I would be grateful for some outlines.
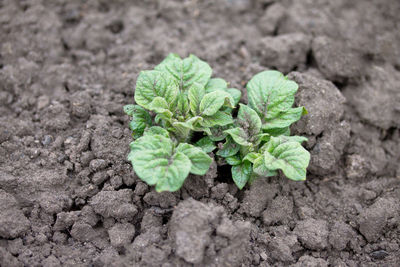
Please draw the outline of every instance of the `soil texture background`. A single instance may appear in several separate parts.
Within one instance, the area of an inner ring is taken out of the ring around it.
[[[400,266],[400,2],[395,0],[288,0],[126,1],[0,0],[0,266],[334,266]],[[244,85],[254,74],[266,69],[278,69],[300,84],[295,104],[305,106],[310,113],[292,127],[292,132],[309,137],[306,147],[312,155],[307,182],[294,182],[282,177],[263,178],[239,192],[233,183],[228,169],[214,164],[205,176],[189,176],[180,192],[159,194],[137,178],[126,159],[131,138],[128,128],[129,118],[123,114],[122,105],[133,103],[135,81],[140,70],[154,68],[170,51],[185,56],[192,53],[208,62],[214,70],[213,76],[224,78],[245,94]]]

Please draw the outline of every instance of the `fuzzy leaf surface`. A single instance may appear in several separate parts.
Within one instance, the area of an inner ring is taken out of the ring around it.
[[[204,86],[207,84],[212,74],[212,70],[208,64],[197,57],[191,54],[189,57],[182,59],[176,54],[169,54],[160,64],[155,67],[155,70],[167,72],[173,76],[175,81],[178,83],[181,92],[187,92],[194,82]]]
[[[294,102],[294,96],[298,89],[298,85],[293,81],[290,80],[281,73],[277,71],[264,71],[255,75],[249,82],[247,86],[249,106],[256,111],[264,122],[268,119],[276,118],[280,113],[291,108]]]
[[[191,168],[191,161],[186,155],[180,152],[174,153],[172,141],[168,138],[161,135],[146,135],[131,143],[131,151],[128,158],[131,162],[136,173],[143,181],[150,185],[156,185],[156,191],[175,191],[179,189],[188,175]]]
[[[150,108],[150,104],[156,97],[160,97],[165,99],[169,106],[174,102],[178,94],[179,90],[178,84],[169,74],[162,72],[153,70],[149,70],[140,72],[139,76],[136,83],[135,96],[135,100],[137,104],[143,107],[148,109]]]
[[[191,112],[195,115],[198,115],[199,113],[199,108],[201,100],[202,100],[206,93],[205,90],[204,86],[201,85],[197,83],[194,83],[189,89],[188,96],[190,108]]]
[[[201,149],[192,145],[185,143],[180,143],[177,148],[176,150],[179,152],[183,153],[185,155],[190,159],[191,163],[191,167],[190,172],[197,175],[205,175],[208,170],[212,162],[212,159]]]
[[[125,113],[132,117],[132,118],[129,124],[130,129],[133,131],[133,136],[135,139],[140,137],[143,133],[146,128],[151,126],[152,122],[150,114],[144,109],[141,107],[137,105],[126,105],[128,106],[124,106],[124,109]]]
[[[300,143],[295,141],[290,141],[286,138],[275,137],[271,137],[270,141],[267,145],[266,149],[264,153],[264,163],[268,170],[276,170],[281,169],[286,176],[290,179],[298,181],[306,179],[306,169],[309,163],[310,159],[310,155],[308,151],[302,147]]]
[[[226,139],[225,143],[224,143],[222,148],[217,151],[217,155],[225,158],[230,157],[236,154],[240,149],[240,145],[239,145],[232,140],[232,137],[228,136]]]
[[[296,108],[291,108],[283,112],[277,114],[275,118],[270,119],[266,119],[266,121],[262,126],[263,130],[270,130],[286,128],[290,126],[293,123],[299,120],[300,120],[301,116],[307,113],[304,107],[298,107]]]
[[[195,145],[203,150],[204,152],[209,153],[216,149],[216,147],[213,141],[207,136],[206,136],[197,141]]]
[[[199,123],[204,127],[205,127],[209,128],[215,126],[223,126],[228,125],[233,123],[233,120],[232,115],[222,111],[217,111],[216,113],[211,116],[203,116],[203,121]]]

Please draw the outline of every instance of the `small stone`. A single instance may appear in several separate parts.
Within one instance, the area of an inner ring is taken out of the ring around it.
[[[369,255],[373,258],[377,260],[382,260],[386,257],[390,255],[389,253],[384,250],[378,250],[373,252]]]
[[[95,159],[91,161],[89,167],[92,170],[90,171],[96,172],[100,170],[102,170],[106,168],[108,164],[107,163],[105,160],[101,159]]]
[[[53,137],[50,135],[45,135],[42,140],[42,144],[45,146],[46,146],[52,143],[53,141]]]
[[[129,244],[132,240],[134,236],[135,232],[135,228],[132,224],[128,223],[118,223],[111,227],[108,231],[108,232],[110,240],[112,246],[118,248],[118,247],[122,247]]]

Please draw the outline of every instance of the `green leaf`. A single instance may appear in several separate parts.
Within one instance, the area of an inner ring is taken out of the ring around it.
[[[306,179],[306,169],[308,166],[310,159],[310,155],[308,151],[303,148],[299,142],[293,141],[289,141],[289,139],[285,137],[271,137],[270,141],[267,145],[266,149],[264,153],[264,163],[266,167],[270,170],[276,170],[281,169],[286,176],[290,179],[298,181]]]
[[[224,143],[222,148],[217,151],[216,155],[226,158],[234,155],[239,151],[240,147],[241,146],[234,142],[230,136],[229,135],[226,139],[226,142]]]
[[[152,122],[150,114],[144,109],[141,107],[137,105],[126,105],[128,106],[124,106],[124,109],[125,113],[132,117],[132,119],[129,124],[130,129],[133,131],[133,138],[139,138],[143,133],[146,128],[147,127],[151,126]]]
[[[237,144],[244,146],[252,146],[252,143],[248,142],[249,137],[247,133],[243,128],[237,127],[235,128],[229,129],[224,132],[228,134],[229,134]]]
[[[220,141],[226,138],[227,136],[227,135],[224,131],[230,128],[231,126],[232,125],[228,124],[224,126],[215,126],[210,128],[210,133],[208,133],[209,137],[212,141]]]
[[[234,166],[238,165],[242,163],[242,161],[238,155],[236,155],[228,157],[225,159],[228,164],[232,166]]]
[[[173,115],[171,111],[170,111],[167,103],[165,99],[161,97],[155,97],[151,103],[149,105],[148,109],[155,112],[159,114],[163,114],[165,117],[166,118],[170,119]]]
[[[159,126],[153,126],[149,128],[148,128],[144,131],[144,135],[161,135],[165,137],[169,138],[169,134],[167,130]]]
[[[290,136],[290,128],[288,127],[284,127],[286,128],[279,128],[267,129],[263,129],[264,132],[270,134],[272,136],[279,136],[281,135]]]
[[[208,64],[195,56],[191,55],[185,59],[181,59],[178,55],[174,54],[169,54],[160,64],[155,67],[155,70],[167,72],[173,76],[175,81],[179,84],[179,87],[182,92],[186,92],[195,82],[203,86],[207,84],[212,74],[212,70]]]
[[[128,160],[130,160],[138,177],[150,185],[156,185],[156,191],[175,191],[179,189],[188,175],[191,168],[191,161],[186,155],[180,152],[173,153],[173,144],[171,140],[161,135],[146,135],[131,143],[131,152],[129,153]]]
[[[206,174],[212,162],[212,159],[201,149],[192,145],[185,143],[180,143],[177,148],[176,150],[179,152],[183,153],[185,155],[190,159],[191,163],[191,167],[190,172],[197,175],[202,175]]]
[[[195,145],[203,150],[204,152],[209,153],[216,149],[216,147],[213,141],[207,136],[205,136],[195,143]]]
[[[189,88],[188,97],[190,105],[190,109],[194,115],[197,115],[199,113],[199,109],[200,103],[203,98],[205,94],[205,87],[199,84],[195,83]]]
[[[200,122],[201,126],[209,128],[215,126],[223,126],[228,125],[233,123],[233,120],[232,115],[221,111],[217,111],[216,113],[211,116],[203,116],[203,120],[204,121]]]
[[[203,119],[202,117],[196,116],[194,117],[193,117],[184,122],[176,121],[172,123],[173,127],[183,127],[191,130],[195,130],[195,126],[194,126],[197,122],[201,122]]]
[[[236,106],[239,102],[241,98],[241,94],[242,94],[240,90],[234,88],[230,88],[225,90],[231,95],[234,100],[234,106]]]
[[[305,109],[302,107],[299,107],[295,108],[291,108],[287,110],[277,114],[275,118],[270,119],[266,119],[266,124],[265,122],[262,126],[263,130],[265,130],[280,129],[289,127],[291,124],[299,120],[304,112]]]
[[[261,127],[261,120],[256,111],[245,105],[241,104],[240,103],[240,107],[236,121],[239,126],[246,131],[247,135],[250,137],[254,136],[260,133]]]
[[[264,157],[262,154],[261,156],[255,159],[253,163],[253,173],[259,176],[264,177],[276,176],[277,175],[277,171],[275,170],[270,170],[265,166],[264,161]]]
[[[228,85],[226,81],[224,79],[220,78],[213,78],[209,80],[205,87],[206,92],[208,93],[213,92],[219,90],[226,90]]]
[[[256,159],[262,156],[262,154],[254,152],[251,152],[247,154],[243,159],[243,161],[247,160],[251,162],[252,163],[254,163]]]
[[[246,184],[248,180],[249,180],[252,173],[252,165],[249,161],[245,161],[239,165],[233,166],[231,170],[233,180],[239,189],[242,189]]]
[[[234,101],[232,97],[227,93],[223,91],[213,91],[215,92],[208,93],[203,97],[200,103],[199,109],[200,113],[206,115],[211,116],[215,114],[223,105],[226,105],[232,108],[234,107],[233,104]]]
[[[294,102],[294,96],[298,89],[298,85],[293,81],[290,80],[281,73],[277,71],[264,71],[255,75],[249,82],[247,86],[249,105],[252,108],[259,114],[260,118],[264,121],[275,118],[282,112],[291,108]]]
[[[188,98],[187,98],[186,94],[182,93],[179,93],[177,99],[177,107],[178,115],[181,115],[182,117],[186,117],[190,110]]]
[[[135,100],[137,104],[145,108],[149,109],[150,105],[154,98],[159,97],[164,98],[166,102],[170,105],[174,102],[178,94],[179,90],[178,83],[171,76],[166,73],[161,72],[153,70],[148,71],[144,71],[140,72],[139,76],[136,83],[135,96]]]
[[[124,113],[128,115],[129,116],[133,116],[134,112],[135,114],[136,108],[137,105],[129,104],[127,105],[126,105],[123,107]]]

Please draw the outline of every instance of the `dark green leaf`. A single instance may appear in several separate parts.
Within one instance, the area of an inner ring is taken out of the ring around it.
[[[230,136],[228,136],[227,138],[226,136],[226,141],[223,145],[222,149],[219,149],[216,154],[217,155],[225,158],[228,157],[235,155],[239,150],[241,146],[234,142]]]
[[[204,152],[209,153],[216,149],[216,147],[213,141],[207,136],[206,136],[197,141],[195,145],[203,150]]]
[[[232,177],[235,183],[239,189],[242,189],[246,184],[248,180],[249,180],[252,173],[252,165],[249,161],[245,161],[239,165],[233,166],[231,170],[232,172]]]
[[[135,139],[140,137],[143,133],[146,128],[147,127],[151,126],[152,123],[150,114],[144,109],[141,107],[137,105],[128,105],[124,107],[124,111],[130,116],[133,118],[129,124],[130,129],[133,131],[133,136]]]
[[[240,103],[240,107],[236,121],[239,126],[246,131],[248,137],[251,137],[256,135],[260,133],[261,127],[261,120],[258,115],[256,111],[245,105],[241,104]]]
[[[237,144],[244,146],[252,146],[252,143],[249,142],[249,137],[247,133],[243,128],[237,127],[235,128],[229,129],[224,132],[228,134],[229,134]]]
[[[232,166],[234,166],[238,165],[242,163],[242,161],[238,155],[234,155],[236,156],[232,156],[228,157],[225,159],[228,164]]]

